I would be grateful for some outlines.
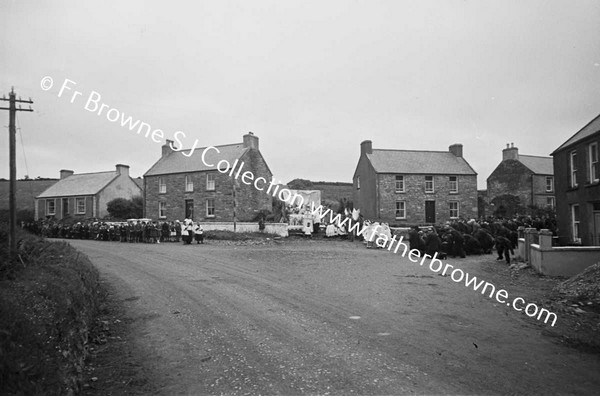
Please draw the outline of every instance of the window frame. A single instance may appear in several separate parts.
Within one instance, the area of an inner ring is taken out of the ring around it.
[[[360,190],[360,176],[357,176],[356,179],[356,189],[359,190]]]
[[[396,200],[395,206],[395,219],[406,219],[407,212],[406,209],[406,201],[404,200]],[[397,212],[401,211],[403,212],[403,216],[399,216]],[[403,208],[401,209],[398,208],[398,204],[402,204]]]
[[[580,223],[579,204],[570,204],[571,220],[571,225],[572,239],[574,243],[581,243],[580,230]]]
[[[82,214],[86,214],[86,198],[84,197],[76,197],[75,200],[75,208],[76,214],[80,215]],[[80,205],[79,205],[82,201],[83,203],[83,210],[80,210]]]
[[[46,215],[50,215],[55,216],[56,214],[56,199],[47,199],[46,202]],[[52,203],[52,207],[53,209],[54,210],[50,211],[50,203]]]
[[[574,150],[569,152],[569,187],[574,188],[578,187],[577,178],[577,150]]]
[[[163,201],[159,201],[158,204],[158,217],[162,219],[166,218],[167,217],[166,213],[167,209],[167,202]]]
[[[165,194],[167,193],[167,189],[166,180],[163,178],[165,177],[158,177],[159,190],[159,194]]]
[[[215,191],[216,189],[216,183],[215,174],[211,172],[210,172],[206,174],[206,191]],[[211,188],[211,184],[212,182],[212,186]]]
[[[435,193],[435,179],[433,175],[425,175],[425,186],[424,184],[425,193]],[[431,188],[432,189],[428,190],[428,185],[429,181],[426,179],[431,178],[430,182],[431,184]]]
[[[213,218],[216,217],[215,210],[215,199],[213,198],[207,198],[205,202],[205,217],[209,218]],[[210,210],[209,202],[212,201],[212,214],[209,213],[209,208]]]
[[[459,192],[459,177],[455,175],[453,176],[449,176],[449,192],[452,194],[458,194]],[[453,190],[453,183],[454,183],[455,183],[455,187]],[[452,180],[453,177],[456,180],[453,182]]]
[[[546,198],[546,206],[552,208],[550,209],[555,209],[555,197],[551,196]]]
[[[449,218],[452,219],[458,219],[460,216],[460,202],[458,201],[448,201],[449,207]],[[452,216],[452,212],[455,210],[456,212],[456,216]],[[456,204],[456,208],[454,210],[452,207],[453,204]]]
[[[546,192],[554,192],[554,177],[552,176],[547,176],[545,177],[546,183]]]
[[[193,180],[191,175],[185,175],[184,182],[184,191],[187,192],[192,192],[194,191]]]
[[[395,192],[398,193],[403,193],[406,191],[405,187],[405,182],[404,175],[395,175]],[[399,183],[401,183],[401,188],[398,188]]]
[[[600,176],[598,170],[598,142],[593,142],[588,145],[587,156],[588,154],[588,175],[590,183],[596,183],[600,182]],[[596,159],[592,163],[593,155],[594,153]]]

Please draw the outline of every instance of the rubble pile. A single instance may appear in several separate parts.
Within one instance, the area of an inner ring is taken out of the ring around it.
[[[600,307],[600,262],[599,262],[589,267],[581,273],[567,280],[560,283],[554,288],[554,292],[558,293],[561,297],[575,302],[579,302],[589,306],[594,305],[596,309]]]

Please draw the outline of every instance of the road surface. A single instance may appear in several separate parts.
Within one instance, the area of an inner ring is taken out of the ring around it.
[[[99,269],[103,278],[114,287],[128,317],[132,320],[134,357],[151,376],[155,392],[159,394],[361,394],[551,394],[562,393],[597,394],[600,390],[600,360],[598,356],[560,345],[554,338],[541,335],[549,326],[500,304],[388,251],[365,249],[362,244],[343,241],[288,241],[278,244],[240,246],[214,242],[203,245],[159,244],[128,244],[92,241],[69,241],[72,245],[86,254]],[[501,265],[490,255],[445,261],[475,275],[491,278],[512,295],[518,295],[518,285],[511,289],[510,279],[495,276],[494,267]]]

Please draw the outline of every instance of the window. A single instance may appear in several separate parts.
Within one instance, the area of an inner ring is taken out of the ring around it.
[[[359,190],[360,188],[360,179],[359,175],[356,179],[356,189]]]
[[[580,221],[579,216],[579,205],[574,203],[571,207],[572,230],[573,241],[577,243],[581,243],[579,228]]]
[[[546,176],[546,192],[553,192],[554,190],[554,181],[552,176]]]
[[[434,180],[433,176],[425,176],[425,192],[428,193],[433,193],[434,191]]]
[[[577,187],[577,166],[576,161],[577,157],[577,153],[576,151],[572,151],[569,155],[569,185],[574,188]]]
[[[55,201],[54,199],[50,199],[46,201],[46,214],[49,215],[55,215],[56,211],[55,205]]]
[[[589,168],[588,172],[589,178],[590,183],[594,183],[599,181],[598,164],[598,145],[595,141],[588,146],[588,160]]]
[[[186,175],[185,178],[185,191],[188,192],[193,192],[193,183],[192,178],[190,175]]]
[[[159,202],[159,218],[166,218],[166,206],[167,208],[166,202]]]
[[[553,197],[547,197],[546,200],[546,204],[548,208],[554,209],[555,207],[555,198]]]
[[[395,215],[396,219],[405,219],[406,217],[406,205],[405,201],[396,201],[396,206]]]
[[[459,217],[459,202],[457,201],[450,201],[449,204],[450,218],[452,218],[454,219]]]
[[[207,199],[206,202],[206,217],[214,217],[215,215],[214,199]]]
[[[451,176],[449,177],[450,193],[458,193],[458,177],[456,176]]]
[[[159,184],[159,193],[165,193],[167,192],[166,183],[165,179],[161,177],[160,176],[158,180]]]
[[[395,178],[395,191],[398,192],[405,192],[404,176],[402,175],[396,175]]]
[[[206,190],[209,191],[214,191],[215,189],[215,176],[213,173],[209,173],[207,174],[206,185]]]
[[[76,198],[76,213],[79,214],[85,214],[86,212],[86,202],[85,198]]]

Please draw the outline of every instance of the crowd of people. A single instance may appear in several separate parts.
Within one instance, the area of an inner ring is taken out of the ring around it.
[[[187,245],[195,241],[199,244],[204,242],[204,231],[200,223],[187,219],[183,221],[160,222],[143,219],[137,219],[124,222],[94,221],[86,221],[70,224],[48,220],[42,220],[23,224],[23,228],[34,234],[49,238],[81,239],[138,243],[182,242]]]

